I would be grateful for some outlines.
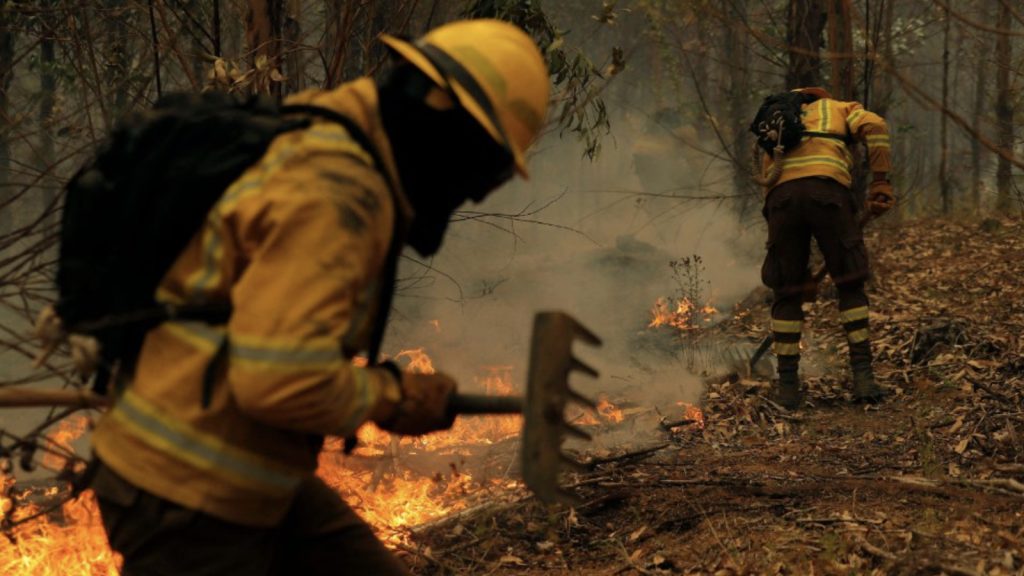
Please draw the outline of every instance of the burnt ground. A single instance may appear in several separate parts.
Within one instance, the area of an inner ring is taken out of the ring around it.
[[[415,531],[401,553],[419,575],[452,574],[1024,574],[1024,301],[1024,222],[1001,220],[963,222],[879,223],[867,234],[876,272],[871,288],[876,374],[892,394],[877,407],[850,403],[843,337],[829,289],[809,309],[806,343],[808,402],[801,410],[787,412],[768,401],[769,383],[763,376],[710,377],[702,400],[707,426],[686,425],[663,433],[666,445],[656,452],[594,466],[592,471],[567,478],[584,498],[581,506],[546,508],[530,498],[486,506]],[[735,343],[752,346],[764,333],[768,311],[763,293],[755,293],[736,310],[736,317],[714,329]]]

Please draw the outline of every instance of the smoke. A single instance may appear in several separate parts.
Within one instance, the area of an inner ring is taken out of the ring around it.
[[[486,366],[512,366],[514,381],[521,389],[526,372],[532,316],[536,311],[561,310],[571,314],[605,341],[600,350],[578,345],[576,355],[602,372],[597,382],[581,377],[573,385],[588,396],[604,395],[648,407],[671,407],[678,401],[697,402],[701,392],[700,378],[693,372],[714,367],[694,365],[677,338],[649,331],[650,310],[657,297],[673,297],[678,288],[669,261],[698,254],[702,260],[707,300],[724,313],[759,283],[759,260],[763,244],[763,230],[740,223],[730,202],[733,195],[731,167],[696,151],[691,145],[697,134],[693,127],[658,127],[633,115],[617,119],[600,155],[594,162],[582,157],[578,144],[550,136],[541,141],[531,161],[531,179],[510,183],[479,205],[466,205],[459,221],[453,223],[440,253],[431,262],[404,261],[399,274],[403,279],[384,350],[424,346],[439,370],[450,372],[468,389]]]

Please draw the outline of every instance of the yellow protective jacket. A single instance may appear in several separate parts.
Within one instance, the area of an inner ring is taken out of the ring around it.
[[[782,159],[783,170],[780,177],[773,187],[788,181],[809,177],[829,177],[848,187],[852,185],[853,156],[843,139],[865,142],[867,147],[869,165],[872,172],[889,172],[891,167],[888,128],[884,118],[864,109],[858,102],[847,102],[826,98],[802,105],[802,119],[807,131],[833,134],[842,138],[804,136],[799,146],[785,153]],[[766,178],[773,169],[773,159],[765,155],[763,162],[763,173]]]
[[[396,389],[394,379],[383,369],[353,367],[351,357],[368,346],[377,308],[378,294],[398,209],[402,224],[412,216],[400,190],[389,191],[389,182],[399,182],[378,111],[376,90],[371,80],[362,79],[329,92],[306,92],[288,100],[330,108],[353,119],[375,146],[385,166],[374,166],[371,158],[339,124],[318,120],[308,128],[277,136],[262,159],[232,184],[209,214],[204,228],[196,235],[161,282],[157,299],[175,304],[230,302],[234,311],[225,327],[193,322],[167,322],[148,333],[132,380],[97,426],[92,439],[95,452],[106,465],[137,487],[171,501],[238,524],[272,526],[283,518],[298,483],[315,472],[321,435],[347,435],[363,424],[382,393]],[[212,377],[212,393],[205,408],[202,393],[205,376]],[[212,362],[219,349],[222,360]]]

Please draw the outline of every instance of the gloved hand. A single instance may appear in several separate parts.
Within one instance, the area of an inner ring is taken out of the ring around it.
[[[873,216],[879,216],[883,214],[893,207],[895,203],[895,198],[892,186],[888,180],[881,179],[872,181],[869,187],[866,203],[866,208]]]
[[[416,436],[436,431],[447,430],[453,425],[455,415],[449,413],[448,407],[451,398],[455,393],[458,384],[449,376],[441,373],[425,374],[402,372],[400,380],[401,397],[388,413],[374,421],[381,429],[402,435]]]

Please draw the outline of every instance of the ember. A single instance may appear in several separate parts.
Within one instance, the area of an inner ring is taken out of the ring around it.
[[[586,410],[573,420],[574,424],[585,426],[596,426],[621,423],[623,421],[624,415],[621,409],[607,399],[607,395],[601,394],[598,398],[596,413]]]
[[[698,406],[680,401],[676,405],[683,407],[683,420],[692,420],[694,425],[701,429],[705,428],[705,419],[703,411]]]

